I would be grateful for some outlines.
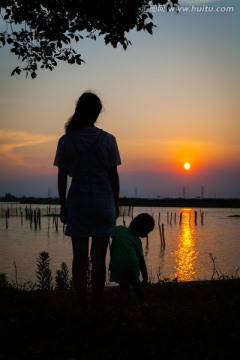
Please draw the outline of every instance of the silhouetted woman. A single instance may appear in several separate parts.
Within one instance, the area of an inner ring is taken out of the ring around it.
[[[72,238],[73,256],[72,272],[75,288],[82,304],[86,305],[87,273],[87,265],[89,250],[89,238],[91,237],[92,282],[93,300],[99,302],[104,288],[106,272],[105,259],[110,235],[114,234],[117,217],[119,213],[118,205],[119,191],[119,180],[117,167],[121,162],[117,144],[114,136],[98,128],[94,125],[102,109],[101,101],[94,93],[85,92],[79,98],[73,115],[65,125],[65,133],[59,140],[54,165],[58,167],[58,188],[61,206],[61,211],[60,215],[61,221],[67,224],[65,234]],[[70,188],[66,197],[68,175],[72,178]]]

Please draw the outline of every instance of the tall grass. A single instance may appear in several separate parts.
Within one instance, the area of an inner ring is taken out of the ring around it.
[[[51,290],[64,291],[73,289],[73,282],[66,262],[61,262],[61,268],[57,270],[54,278],[53,279],[52,271],[50,266],[51,260],[49,253],[44,251],[40,253],[36,260],[36,264],[37,268],[36,273],[36,284],[29,281],[23,284],[19,284],[18,279],[17,263],[14,260],[15,276],[15,282],[10,282],[7,277],[5,273],[0,273],[0,289],[5,289],[9,288],[21,290],[35,290],[36,288],[40,290]],[[221,271],[216,264],[216,256],[215,258],[211,252],[209,256],[213,264],[211,280],[217,280],[238,279],[239,277],[240,268],[238,267],[234,274],[228,275],[224,275]],[[92,284],[91,280],[92,274],[92,264],[90,256],[87,263],[87,287],[91,288]],[[170,282],[176,282],[179,280],[177,278],[173,279],[166,278],[162,278],[161,273],[159,268],[157,275],[157,283]],[[152,283],[151,276],[150,277],[150,283]],[[152,271],[149,271],[150,276]]]

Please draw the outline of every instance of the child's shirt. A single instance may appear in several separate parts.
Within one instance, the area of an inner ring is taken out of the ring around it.
[[[110,270],[129,271],[139,271],[139,257],[143,256],[143,251],[141,239],[134,233],[131,229],[121,225],[116,227],[115,236],[114,234],[113,238],[110,251],[111,256],[110,265]]]

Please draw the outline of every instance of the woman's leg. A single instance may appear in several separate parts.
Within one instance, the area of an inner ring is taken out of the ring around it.
[[[80,298],[81,303],[84,305],[86,304],[87,277],[87,267],[89,242],[89,238],[85,237],[83,238],[72,238],[73,255],[72,270],[73,284],[74,282],[75,289],[77,293]]]
[[[91,253],[92,267],[92,284],[93,298],[94,302],[100,302],[106,279],[106,267],[105,260],[109,241],[109,237],[98,238],[94,237],[92,239]]]

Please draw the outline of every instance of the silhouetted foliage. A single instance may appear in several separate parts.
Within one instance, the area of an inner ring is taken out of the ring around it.
[[[50,257],[48,253],[44,251],[40,253],[37,260],[37,269],[36,273],[38,281],[38,285],[37,283],[38,288],[42,289],[43,290],[51,290],[53,287],[52,270],[51,272],[50,265]]]
[[[106,44],[111,44],[115,49],[119,43],[125,51],[131,43],[126,37],[126,33],[133,29],[139,31],[144,30],[151,34],[153,30],[154,25],[152,21],[153,16],[149,5],[149,1],[143,0],[135,0],[133,1],[125,0],[42,0],[2,0],[0,4],[1,16],[6,25],[4,31],[0,33],[0,41],[1,47],[8,45],[11,52],[15,54],[19,59],[25,62],[24,67],[17,66],[10,75],[19,74],[23,71],[30,73],[32,78],[36,78],[38,67],[53,70],[57,65],[57,60],[63,60],[70,64],[77,64],[81,65],[84,61],[79,53],[73,47],[76,43],[85,38],[89,38],[94,40],[99,36],[103,36]],[[171,8],[178,9],[178,0],[152,0],[152,6],[166,6],[167,11]]]
[[[9,282],[5,273],[0,273],[0,289],[5,288],[11,287],[11,286]]]
[[[56,275],[55,279],[56,285],[56,290],[62,291],[71,289],[72,285],[72,281],[70,279],[69,274],[69,270],[67,264],[64,262],[62,262],[61,265],[61,269],[56,271]]]
[[[17,197],[9,193],[5,193],[5,195],[2,199],[1,197],[1,200],[8,201],[14,201],[18,199]]]

